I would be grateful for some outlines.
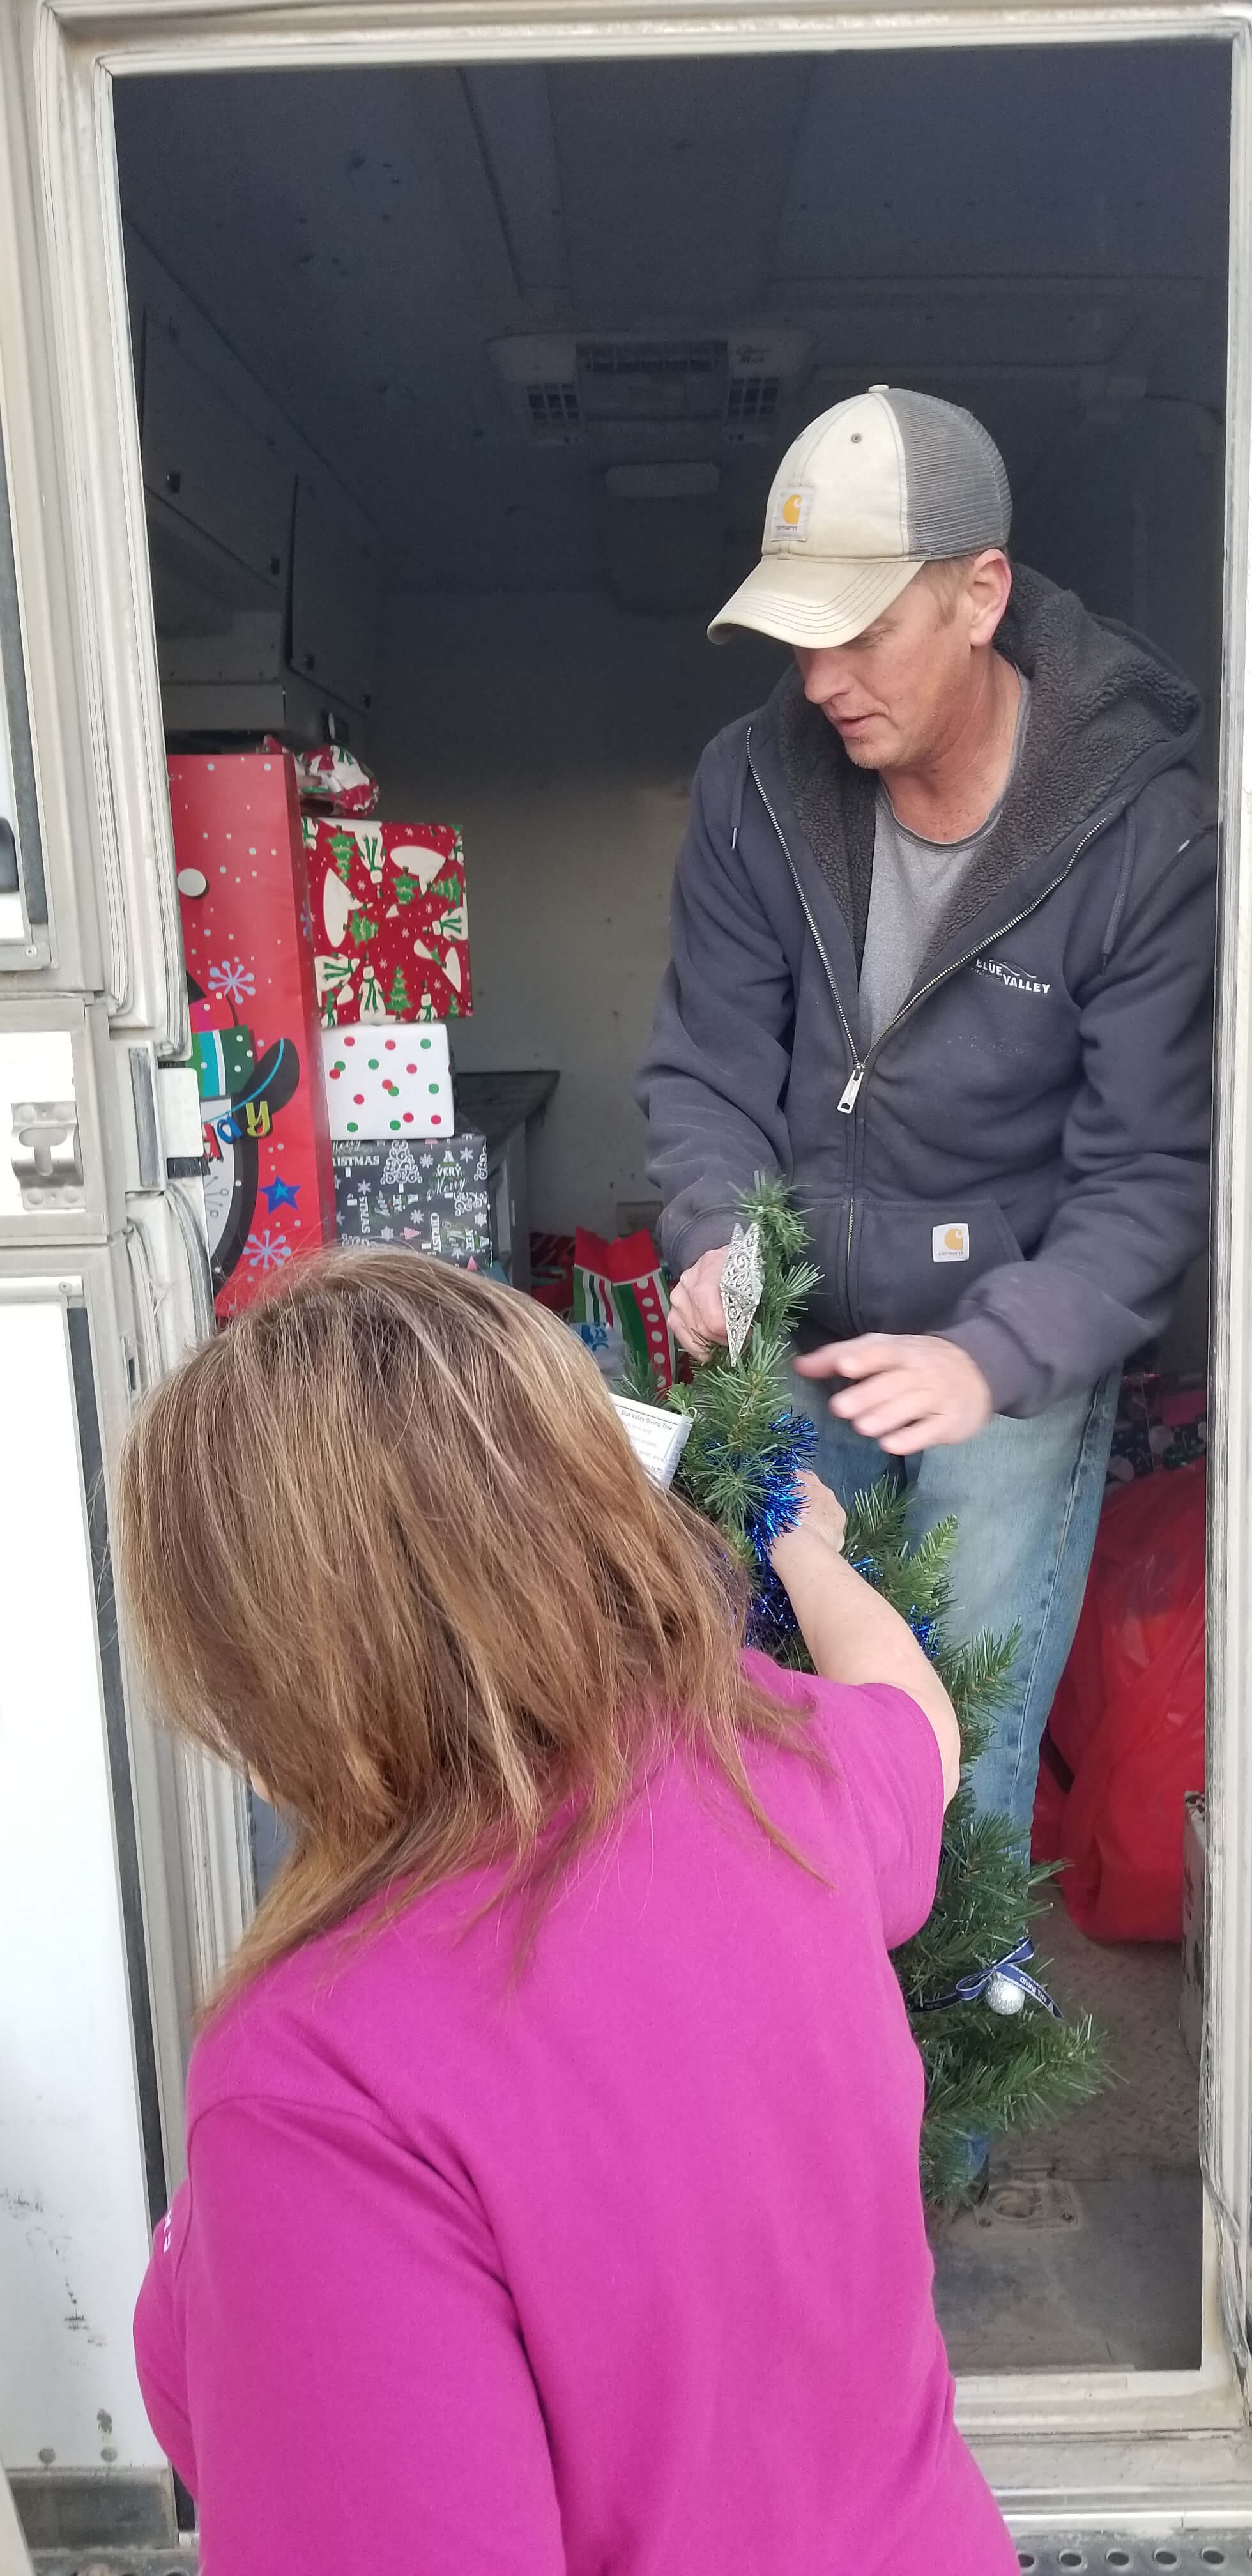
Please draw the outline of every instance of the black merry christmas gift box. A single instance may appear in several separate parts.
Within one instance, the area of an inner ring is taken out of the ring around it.
[[[339,1240],[391,1244],[421,1251],[459,1263],[484,1265],[493,1259],[486,1143],[480,1131],[466,1130],[442,1140],[348,1140],[332,1144],[337,1225]]]

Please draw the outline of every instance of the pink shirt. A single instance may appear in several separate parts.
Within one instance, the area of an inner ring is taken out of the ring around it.
[[[801,1684],[754,1657],[756,1672],[786,1697],[813,1687],[830,1770],[754,1747],[752,1773],[769,1812],[827,1878],[824,1885],[773,1849],[721,1787],[670,1761],[553,1904],[519,1982],[508,1920],[498,1910],[467,1928],[482,1883],[442,1887],[367,1940],[325,1939],[278,1964],[217,2019],[195,2051],[188,2089],[188,2178],[160,2232],[135,2319],[139,2372],[153,2428],[200,2505],[202,2576],[377,2576],[914,2576],[1015,2576],[1017,2558],[983,2481],[952,2424],[952,2384],[936,2320],[917,2175],[923,2076],[887,1951],[919,1926],[933,1901],[943,1792],[935,1739],[915,1703],[894,1689]]]

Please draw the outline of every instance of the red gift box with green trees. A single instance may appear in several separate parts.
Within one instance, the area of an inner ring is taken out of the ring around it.
[[[301,823],[308,876],[319,1012],[324,1027],[383,1020],[444,1022],[468,1014],[472,1007],[463,844],[455,827],[425,823],[399,824],[306,815]]]

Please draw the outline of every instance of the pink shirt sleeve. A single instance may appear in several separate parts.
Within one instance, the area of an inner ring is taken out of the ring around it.
[[[753,1650],[743,1658],[754,1678],[777,1695],[812,1710],[836,1772],[854,1806],[878,1890],[887,1947],[895,1947],[921,1928],[935,1901],[945,1802],[942,1763],[933,1730],[920,1707],[908,1694],[891,1684],[849,1685],[783,1669]]]
[[[167,2243],[160,2233],[135,2323],[141,2385],[156,2425],[199,2502],[203,2562],[218,2576],[269,2576],[276,2567],[300,2568],[301,2576],[343,2576],[348,2567],[402,2567],[408,2576],[563,2576],[565,2564],[550,2456],[534,2382],[492,2237],[473,2193],[367,2118],[266,2097],[218,2102],[194,2122],[187,2203]],[[197,2427],[192,2458],[187,2419]]]
[[[886,1945],[892,1949],[921,1929],[935,1902],[945,1800],[942,1761],[933,1731],[921,1708],[906,1692],[887,1684],[848,1686],[819,1681],[815,1686],[835,1765],[856,1809],[877,1885]]]

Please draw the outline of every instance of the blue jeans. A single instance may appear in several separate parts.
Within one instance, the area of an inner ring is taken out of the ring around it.
[[[1100,1512],[1120,1380],[1116,1370],[1094,1387],[1024,1421],[998,1415],[970,1441],[897,1460],[828,1412],[829,1385],[793,1376],[793,1405],[817,1425],[819,1436],[813,1467],[845,1506],[888,1471],[909,1488],[908,1532],[914,1543],[950,1514],[958,1525],[952,1568],[951,1634],[959,1641],[985,1628],[1004,1636],[1016,1623],[1020,1640],[1009,1697],[993,1719],[991,1736],[972,1773],[978,1808],[1011,1815],[1024,1842],[1029,1839],[1041,1737],[1077,1625]]]

